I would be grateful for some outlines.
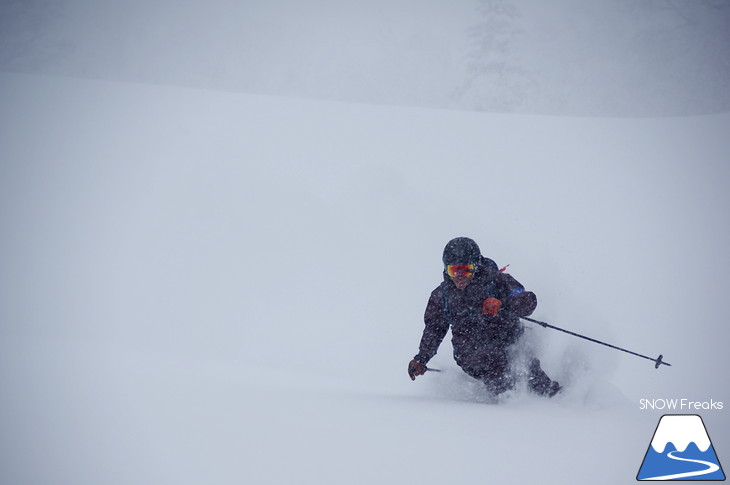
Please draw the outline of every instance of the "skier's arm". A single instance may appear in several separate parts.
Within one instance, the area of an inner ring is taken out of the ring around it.
[[[499,278],[499,283],[502,288],[504,309],[513,314],[519,316],[529,316],[535,309],[537,305],[537,299],[535,294],[530,291],[526,291],[520,283],[510,275],[505,273],[500,273]]]
[[[449,323],[445,317],[441,297],[441,291],[437,288],[431,295],[428,302],[424,317],[425,326],[419,347],[419,352],[413,359],[425,365],[436,353],[447,332],[449,327]]]

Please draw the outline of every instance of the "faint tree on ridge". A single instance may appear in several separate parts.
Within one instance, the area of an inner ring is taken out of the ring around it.
[[[527,72],[515,58],[515,46],[522,34],[517,24],[521,14],[510,0],[480,0],[479,5],[480,21],[469,29],[468,33],[472,46],[466,57],[466,75],[464,81],[456,90],[453,97],[456,102],[466,108],[488,111],[498,111],[507,112],[514,111],[522,105],[528,93],[533,87],[534,83]]]

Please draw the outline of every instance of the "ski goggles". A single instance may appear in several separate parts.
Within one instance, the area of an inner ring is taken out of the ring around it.
[[[465,265],[447,265],[446,268],[447,275],[453,278],[460,276],[468,277],[473,276],[476,269],[476,266],[473,264],[467,264]]]

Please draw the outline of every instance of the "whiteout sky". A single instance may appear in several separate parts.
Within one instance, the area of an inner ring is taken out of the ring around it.
[[[312,97],[373,103],[528,113],[639,116],[715,113],[730,108],[727,86],[730,81],[730,7],[722,0],[684,1],[654,0],[642,1],[562,0],[548,3],[531,0],[460,1],[418,0],[360,2],[352,0],[266,1],[140,1],[26,0],[0,3],[0,70],[52,73],[302,97]]]

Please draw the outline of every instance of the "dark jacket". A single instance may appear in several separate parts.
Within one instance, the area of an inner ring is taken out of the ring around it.
[[[425,365],[436,353],[450,326],[452,331],[452,341],[455,359],[458,365],[472,375],[481,375],[480,369],[496,364],[495,360],[505,358],[505,349],[516,341],[524,330],[518,317],[531,315],[538,303],[534,293],[526,291],[523,286],[508,274],[500,272],[495,262],[483,257],[478,265],[474,278],[464,290],[459,290],[445,273],[443,282],[431,293],[424,316],[425,327],[416,360]],[[483,314],[483,301],[491,297],[499,299],[503,304],[498,314],[494,317]]]

